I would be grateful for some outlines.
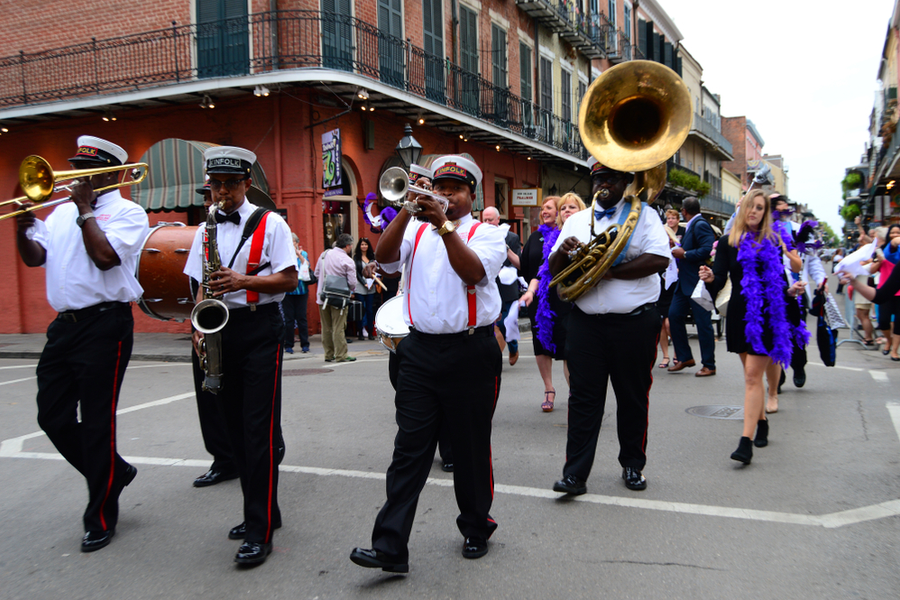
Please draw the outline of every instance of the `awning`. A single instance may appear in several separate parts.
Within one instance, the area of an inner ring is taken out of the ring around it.
[[[208,148],[217,144],[173,138],[167,138],[150,147],[140,160],[150,165],[149,174],[143,182],[134,186],[131,191],[132,200],[148,211],[161,211],[184,210],[194,206],[203,206],[203,197],[195,191],[205,180],[203,152]],[[252,186],[247,198],[254,204],[274,210],[276,206],[269,196],[266,175],[257,161],[251,168]]]
[[[480,211],[484,209],[483,189],[483,183],[478,183],[473,201],[472,211]],[[434,161],[438,158],[445,155],[439,154],[421,155],[417,163],[421,166],[430,169]],[[386,170],[391,167],[403,167],[402,163],[398,156],[392,155],[383,163],[379,177]],[[477,163],[473,157],[467,153],[461,153],[458,155]]]

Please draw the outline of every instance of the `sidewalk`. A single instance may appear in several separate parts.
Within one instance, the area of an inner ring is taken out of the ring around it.
[[[134,344],[131,360],[144,361],[190,362],[191,342],[188,334],[149,333],[135,333]],[[46,341],[46,336],[43,332],[36,334],[8,334],[0,335],[0,359],[38,359]],[[377,341],[368,341],[362,342],[355,340],[356,344],[351,344],[349,348],[350,352],[383,348]],[[321,352],[321,336],[318,334],[309,336],[313,355]],[[529,331],[528,319],[519,319],[519,330],[525,332]],[[299,354],[299,341],[295,346],[297,357],[308,356]]]

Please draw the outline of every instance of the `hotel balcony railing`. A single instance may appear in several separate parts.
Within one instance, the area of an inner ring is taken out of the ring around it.
[[[698,132],[710,140],[731,157],[733,157],[733,146],[716,127],[703,116],[695,112],[693,118],[692,129]]]
[[[355,18],[318,11],[286,10],[260,13],[201,25],[173,25],[168,28],[79,44],[57,49],[0,58],[0,109],[149,89],[215,77],[239,76],[308,68],[324,68],[355,73],[445,106],[534,141],[544,143],[582,159],[587,159],[576,124],[534,104],[447,60],[399,38],[385,34],[371,24]]]

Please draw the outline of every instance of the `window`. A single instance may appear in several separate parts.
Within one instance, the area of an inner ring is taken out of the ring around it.
[[[570,121],[572,120],[572,101],[571,96],[572,92],[571,73],[565,69],[561,69],[561,111],[560,115],[563,120]]]
[[[477,21],[476,14],[465,6],[459,5],[459,12],[460,66],[462,71],[459,75],[457,86],[460,101],[464,110],[472,114],[478,114],[478,101],[479,97],[478,90]]]
[[[617,22],[616,11],[616,0],[608,0],[608,16],[610,24],[615,28]]]
[[[623,7],[623,30],[624,36],[626,40],[631,41],[632,31],[632,20],[631,22],[632,7],[626,3]]]
[[[424,39],[426,98],[444,104],[446,100],[445,95],[443,52],[443,13],[441,0],[423,0],[423,35]]]
[[[507,84],[507,40],[506,31],[494,24],[492,26],[492,76],[493,84],[498,87],[505,88]]]
[[[587,84],[583,81],[579,81],[578,88],[578,95],[577,100],[576,111],[580,109],[581,104],[586,94]]]
[[[532,77],[532,69],[531,48],[523,43],[520,43],[520,93],[523,99],[527,102],[533,102]]]
[[[249,31],[247,5],[247,0],[197,0],[197,45],[198,77],[215,77],[246,74],[249,69]]]
[[[542,56],[540,59],[540,104],[541,108],[548,111],[552,111],[553,107],[552,92],[552,64],[550,60]]]
[[[404,50],[402,44],[403,28],[402,4],[401,0],[378,0],[378,28],[381,35],[378,40],[379,54],[379,70],[381,80],[396,87],[401,87],[405,84],[404,67]]]

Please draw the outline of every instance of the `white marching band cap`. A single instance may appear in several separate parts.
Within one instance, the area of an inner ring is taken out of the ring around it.
[[[240,147],[228,146],[214,146],[204,150],[204,158],[206,162],[206,173],[241,174],[249,176],[252,166],[257,160],[255,153]]]
[[[599,173],[610,172],[614,172],[615,170],[602,164],[595,157],[591,156],[588,160],[588,166],[590,170],[592,176]]]
[[[77,138],[78,149],[74,157],[70,158],[68,162],[79,162],[79,161],[104,163],[111,166],[119,166],[127,163],[128,159],[127,152],[119,146],[106,140],[97,137],[84,135]]]
[[[460,180],[468,183],[470,187],[474,189],[482,180],[482,172],[475,162],[462,156],[456,155],[446,155],[435,159],[432,164],[432,171],[434,176],[434,180],[445,178],[450,178]]]
[[[420,177],[425,177],[432,180],[432,171],[426,168],[416,164],[411,164],[409,170],[409,181],[410,185],[414,185]]]

